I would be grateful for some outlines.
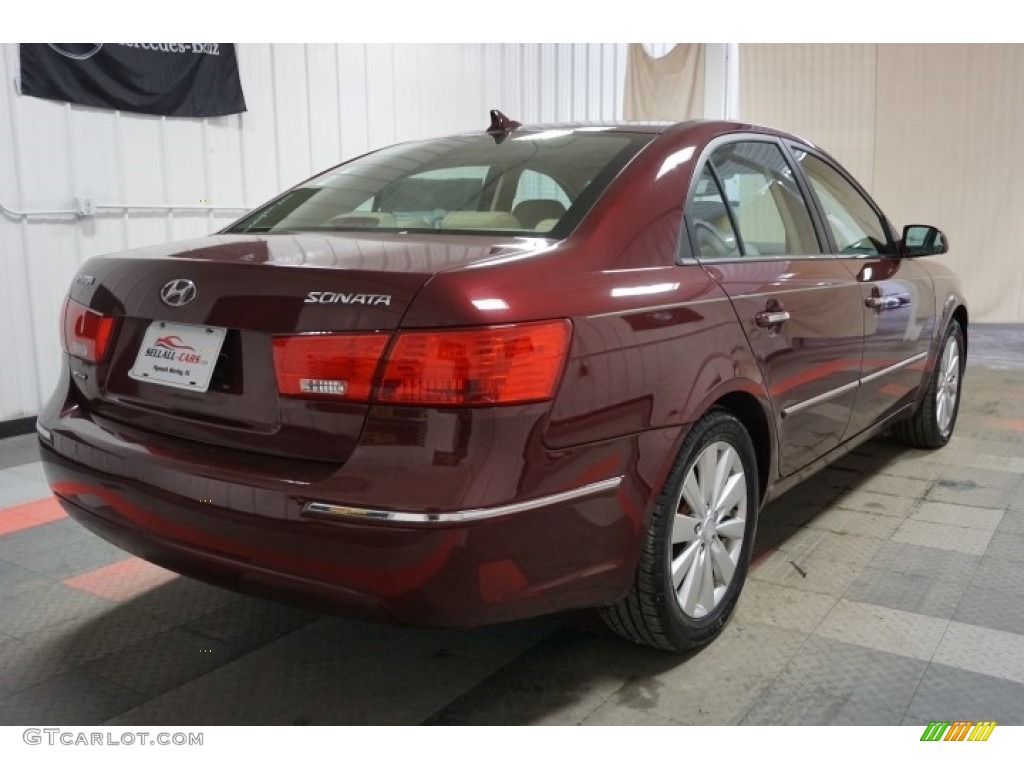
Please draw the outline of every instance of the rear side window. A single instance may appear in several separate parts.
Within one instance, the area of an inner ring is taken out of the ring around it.
[[[829,230],[840,254],[879,255],[886,253],[888,240],[880,217],[863,195],[840,173],[830,165],[817,157],[806,152],[796,150],[796,156],[821,204]]]
[[[724,199],[717,181],[714,177],[709,166],[705,166],[702,174],[697,183],[688,213],[691,228],[698,256],[703,259],[732,258],[740,256],[739,243]]]
[[[700,210],[708,203],[708,195],[699,195],[705,176],[713,177],[729,215],[728,219],[740,252],[745,257],[773,257],[820,254],[821,250],[807,205],[781,149],[775,143],[751,141],[727,145],[714,152],[698,184],[698,194],[689,205],[690,224],[702,255],[710,258],[699,238],[703,223],[712,224]],[[718,234],[724,233],[721,216],[713,226]]]

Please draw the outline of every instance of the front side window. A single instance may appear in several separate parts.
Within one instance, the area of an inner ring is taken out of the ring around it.
[[[392,231],[493,233],[561,237],[567,235],[623,166],[650,141],[653,135],[588,129],[559,131],[515,132],[498,141],[491,135],[473,135],[399,145],[364,156],[317,176],[256,211],[232,227],[229,232],[343,231],[365,229]]]
[[[806,203],[781,150],[775,143],[750,141],[727,145],[714,152],[709,162],[717,179],[736,228],[740,249],[744,257],[766,257],[821,254],[821,250]]]
[[[826,221],[839,254],[880,255],[886,253],[888,240],[880,217],[859,191],[841,174],[829,164],[808,152],[796,151],[796,156],[818,198],[824,212]]]

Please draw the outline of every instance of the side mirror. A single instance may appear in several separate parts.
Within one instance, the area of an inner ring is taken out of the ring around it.
[[[903,228],[903,235],[901,243],[901,254],[906,258],[942,254],[948,252],[948,240],[942,231],[933,226],[921,225],[909,225]]]

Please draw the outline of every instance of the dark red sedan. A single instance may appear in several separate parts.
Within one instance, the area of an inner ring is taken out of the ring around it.
[[[215,236],[91,259],[74,279],[63,310],[64,372],[37,425],[49,483],[68,513],[109,541],[162,566],[234,588],[350,613],[425,625],[479,624],[583,607],[599,607],[612,629],[637,642],[677,651],[708,641],[728,618],[744,582],[759,511],[765,502],[886,427],[921,448],[944,446],[955,426],[969,319],[956,277],[926,256],[948,249],[941,231],[924,225],[897,231],[835,160],[800,138],[753,125],[699,121],[680,124],[522,127],[496,112],[488,131],[394,146],[345,163],[293,188]]]

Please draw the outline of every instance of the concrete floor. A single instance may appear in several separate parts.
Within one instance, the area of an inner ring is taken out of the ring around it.
[[[733,619],[713,644],[688,656],[673,656],[626,643],[608,634],[588,615],[554,617],[476,630],[416,630],[358,623],[253,599],[176,576],[107,545],[64,516],[48,494],[35,453],[34,435],[0,441],[0,577],[0,724],[537,724],[924,724],[933,719],[993,720],[1024,725],[1024,328],[1019,327],[972,327],[969,365],[956,435],[948,447],[935,453],[905,449],[884,439],[872,441],[770,505],[761,520],[755,564]]]

